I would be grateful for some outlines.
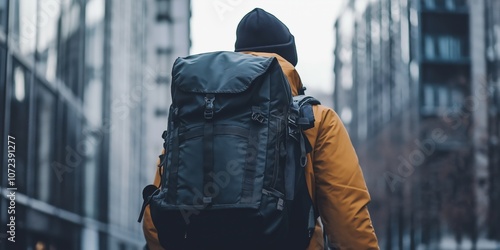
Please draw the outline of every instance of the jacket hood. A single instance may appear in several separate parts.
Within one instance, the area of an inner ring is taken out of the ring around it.
[[[302,82],[298,73],[293,65],[285,59],[279,55],[275,53],[259,52],[243,52],[241,53],[249,54],[257,56],[271,57],[275,57],[278,61],[284,73],[287,78],[291,89],[293,97],[294,96],[298,95],[299,91],[303,86]]]

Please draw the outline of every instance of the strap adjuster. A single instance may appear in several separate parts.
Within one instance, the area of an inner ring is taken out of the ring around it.
[[[260,107],[256,106],[252,106],[252,110],[251,119],[260,123],[264,123],[266,119],[266,118],[262,112]]]
[[[213,118],[214,113],[213,110],[205,110],[204,114],[204,118],[208,120]]]

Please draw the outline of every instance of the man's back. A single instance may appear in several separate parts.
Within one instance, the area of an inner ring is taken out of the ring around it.
[[[320,217],[316,223],[316,227],[308,249],[324,249],[324,230],[332,246],[338,249],[378,249],[378,243],[367,208],[370,198],[356,154],[345,128],[337,114],[332,109],[317,104],[313,109],[315,120],[315,127],[304,132],[312,147],[312,152],[307,156],[306,177],[308,189]],[[302,83],[298,74],[295,69],[298,60],[293,36],[285,25],[275,17],[261,9],[254,9],[241,20],[237,30],[236,51],[244,52],[255,56],[276,57],[290,85],[293,95],[298,95],[303,89]],[[160,249],[155,228],[151,221],[148,208],[146,210],[144,228],[145,235],[150,249]],[[160,184],[159,171],[155,176],[155,185]]]

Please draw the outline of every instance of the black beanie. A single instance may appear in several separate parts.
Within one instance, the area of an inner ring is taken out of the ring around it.
[[[235,45],[235,52],[243,51],[266,52],[278,54],[284,58],[293,65],[296,66],[298,60],[297,55],[294,37],[290,32],[286,25],[273,15],[259,8],[255,8],[244,16],[238,25],[236,33],[237,37]]]

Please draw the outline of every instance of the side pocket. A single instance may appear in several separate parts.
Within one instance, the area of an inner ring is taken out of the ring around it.
[[[286,203],[284,194],[272,188],[262,189],[262,195],[261,204],[259,212],[259,216],[262,223],[262,229],[259,231],[262,232],[262,237],[280,241],[285,239],[288,229],[289,224],[287,203]]]
[[[284,208],[284,203],[285,195],[282,193],[272,188],[267,188],[269,189],[264,189],[262,190],[262,194],[270,198],[274,198],[271,200],[276,200],[276,210],[282,211]]]

